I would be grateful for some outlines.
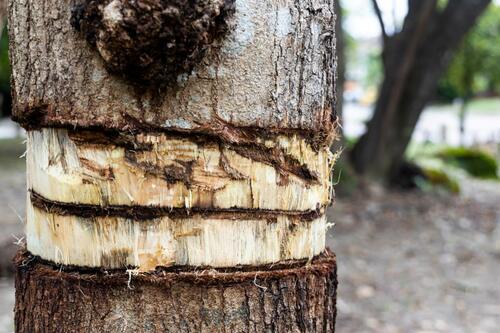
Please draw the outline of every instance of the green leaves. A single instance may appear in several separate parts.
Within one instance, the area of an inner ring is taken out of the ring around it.
[[[456,54],[453,61],[444,77],[440,83],[439,92],[441,96],[447,99],[453,99],[458,97],[466,99],[478,93],[484,92],[499,93],[500,89],[500,6],[496,5],[491,5],[479,21],[475,28],[469,33]]]
[[[4,28],[1,36],[0,37],[0,91],[4,91],[9,90],[10,82],[10,66],[8,56],[8,35],[7,30],[8,29]]]

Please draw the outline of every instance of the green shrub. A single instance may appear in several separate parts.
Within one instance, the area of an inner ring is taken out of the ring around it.
[[[8,91],[10,86],[10,72],[11,72],[8,55],[8,42],[9,44],[7,30],[8,29],[4,28],[2,34],[0,37],[0,89],[3,91]]]
[[[449,177],[444,171],[436,169],[428,168],[424,168],[423,172],[425,176],[425,182],[433,187],[437,187],[445,189],[445,190],[454,194],[460,194],[460,186],[458,182]]]
[[[494,157],[491,156],[487,153],[480,150],[465,148],[448,148],[438,153],[438,156],[445,162],[462,169],[472,176],[484,179],[498,179],[498,164]]]

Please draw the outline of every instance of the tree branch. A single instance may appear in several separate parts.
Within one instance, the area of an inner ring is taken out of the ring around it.
[[[388,37],[387,31],[385,25],[382,15],[382,13],[378,4],[377,0],[372,0],[373,7],[381,28],[384,44],[386,44]]]

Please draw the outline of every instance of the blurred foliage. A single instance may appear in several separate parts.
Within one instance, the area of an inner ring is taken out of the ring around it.
[[[359,139],[358,137],[346,136],[344,136],[343,141],[345,147],[344,147],[346,151],[350,151],[354,146]]]
[[[383,67],[382,58],[379,52],[373,52],[368,55],[367,64],[367,72],[365,85],[368,87],[371,87],[380,85],[383,79]]]
[[[500,5],[491,5],[481,18],[476,26],[467,36],[463,42],[461,47],[455,55],[453,60],[447,72],[441,81],[438,90],[439,97],[447,101],[450,101],[457,98],[467,99],[479,93],[485,93],[496,94],[500,93],[500,67],[499,63],[500,55]]]
[[[449,1],[447,0],[438,0],[437,6],[438,4],[438,9],[441,11],[446,8],[446,5],[447,7]]]
[[[423,168],[423,172],[426,178],[421,182],[419,182],[419,187],[424,190],[434,189],[443,190],[450,193],[455,194],[460,194],[460,186],[457,181],[453,179],[443,170],[432,168]]]
[[[14,139],[0,139],[0,156],[2,157],[0,161],[0,169],[5,171],[18,170],[24,170],[26,162],[24,158],[20,158],[25,154],[26,148],[24,139],[20,138]]]
[[[469,109],[471,112],[482,113],[497,113],[500,109],[500,98],[496,97],[497,98],[476,98],[469,103]]]
[[[480,150],[460,147],[461,148],[448,148],[441,151],[436,155],[445,162],[462,169],[472,176],[484,179],[498,179],[498,164],[494,157],[493,157],[487,153]]]
[[[350,163],[346,159],[348,158],[347,154],[343,154],[338,160],[333,171],[332,181],[335,188],[336,193],[341,196],[349,196],[355,193],[359,186],[359,177],[354,171]]]
[[[0,37],[0,91],[8,91],[10,86],[10,68],[8,56],[8,36],[7,29],[4,28],[1,36]]]
[[[2,32],[0,36],[0,116],[5,116],[10,115],[11,109],[10,82],[10,73],[11,73],[8,55],[8,35],[6,27],[0,29]]]

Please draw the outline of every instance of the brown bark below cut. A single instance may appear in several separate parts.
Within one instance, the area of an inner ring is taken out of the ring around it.
[[[52,266],[23,251],[16,257],[16,333],[55,332],[288,332],[334,332],[336,311],[335,301],[337,285],[335,256],[328,251],[311,262],[299,261],[255,268],[233,268],[228,271],[203,269],[195,270],[159,269],[153,273],[136,275],[122,271],[80,271]]]

